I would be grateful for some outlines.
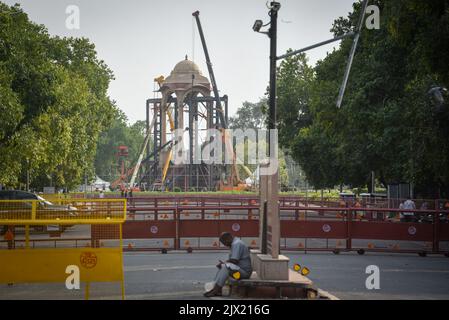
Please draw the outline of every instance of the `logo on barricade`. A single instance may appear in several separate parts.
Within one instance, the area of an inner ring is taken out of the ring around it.
[[[417,230],[414,226],[410,226],[408,229],[409,236],[410,235],[415,235],[417,231]]]
[[[328,224],[324,224],[322,227],[323,232],[327,233],[331,231],[331,226]]]
[[[94,268],[97,264],[97,257],[95,253],[91,252],[83,252],[80,256],[80,262],[82,266],[88,269],[90,269]]]

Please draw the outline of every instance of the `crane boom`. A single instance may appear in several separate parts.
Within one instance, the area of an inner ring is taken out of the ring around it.
[[[198,28],[199,33],[204,51],[206,62],[211,83],[217,105],[217,109],[219,113],[220,121],[223,127],[223,128],[227,129],[227,125],[223,110],[221,104],[219,93],[216,82],[214,74],[207,47],[204,35],[199,17],[199,11],[195,11],[195,12],[191,14],[195,17]]]
[[[142,149],[133,172],[130,182],[130,187],[133,188],[137,175],[138,171],[139,171],[142,160],[151,135],[151,131],[154,126],[156,118],[157,117],[154,117],[149,128],[148,132],[143,144]]]

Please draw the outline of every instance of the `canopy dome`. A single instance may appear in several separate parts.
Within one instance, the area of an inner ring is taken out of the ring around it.
[[[163,83],[163,86],[167,86],[169,87],[176,86],[176,87],[188,85],[191,86],[193,81],[193,86],[201,86],[205,87],[210,90],[210,83],[208,79],[204,76],[198,66],[192,61],[188,60],[186,55],[185,60],[178,62],[170,74]],[[193,74],[193,79],[191,78]]]

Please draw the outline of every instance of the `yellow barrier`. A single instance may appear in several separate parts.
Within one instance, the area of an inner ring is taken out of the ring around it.
[[[0,225],[40,225],[57,224],[61,225],[82,224],[112,224],[123,223],[126,218],[126,200],[122,199],[69,199],[67,200],[59,200],[60,204],[54,204],[48,201],[30,200],[0,200]]]
[[[64,282],[67,278],[66,267],[71,266],[78,266],[80,282],[86,283],[86,298],[89,299],[89,283],[94,282],[120,282],[122,299],[124,299],[124,286],[122,226],[126,218],[126,199],[60,199],[60,204],[56,205],[47,201],[32,200],[14,201],[4,200],[0,201],[0,231],[3,235],[3,239],[0,243],[0,283],[27,283]],[[63,247],[57,247],[56,243],[64,243]],[[24,232],[18,232],[20,228],[25,228]],[[75,239],[70,234],[77,234]]]

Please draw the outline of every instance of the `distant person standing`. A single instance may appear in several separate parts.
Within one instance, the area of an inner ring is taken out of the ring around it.
[[[356,218],[360,220],[362,220],[365,216],[365,212],[363,211],[356,211]],[[355,205],[354,203],[354,208],[362,208],[362,205],[359,200],[356,200]]]
[[[407,200],[404,202],[403,207],[404,210],[416,210],[416,206],[413,200],[412,201],[410,197],[407,197]],[[414,222],[415,218],[415,214],[413,212],[409,212],[405,211],[404,213],[403,211],[403,221],[401,222]]]
[[[339,202],[339,207],[341,208],[345,208],[347,207],[347,203],[346,202],[342,197]],[[338,213],[340,214],[337,214],[337,218],[342,218],[346,216],[346,211],[343,211],[343,210]]]
[[[402,210],[404,209],[404,202],[401,202],[399,205],[399,209]],[[399,215],[401,222],[403,218],[403,211],[400,211]]]
[[[9,226],[8,225],[7,230],[4,235],[4,240],[7,241],[8,249],[10,250],[14,249],[15,245],[14,244],[14,237],[15,239],[14,232],[14,228],[13,226]]]
[[[420,210],[425,211],[429,209],[429,205],[427,201],[425,201],[421,204],[420,209]],[[429,214],[426,212],[422,213],[419,213],[418,216],[418,221],[422,222],[423,221],[425,220],[425,217]]]
[[[133,198],[132,200],[133,196],[133,190],[131,187],[129,191],[130,204],[133,205]]]
[[[15,230],[14,226],[7,226],[7,230],[5,234],[4,235],[4,240],[7,241],[8,249],[8,250],[12,250],[15,249],[15,240],[14,242],[15,237],[14,232]],[[8,283],[8,286],[12,286],[14,284],[12,283]]]
[[[445,203],[443,208],[444,210],[449,211],[449,201],[445,201],[447,202]],[[449,213],[447,213],[444,220],[447,222],[449,222]]]

